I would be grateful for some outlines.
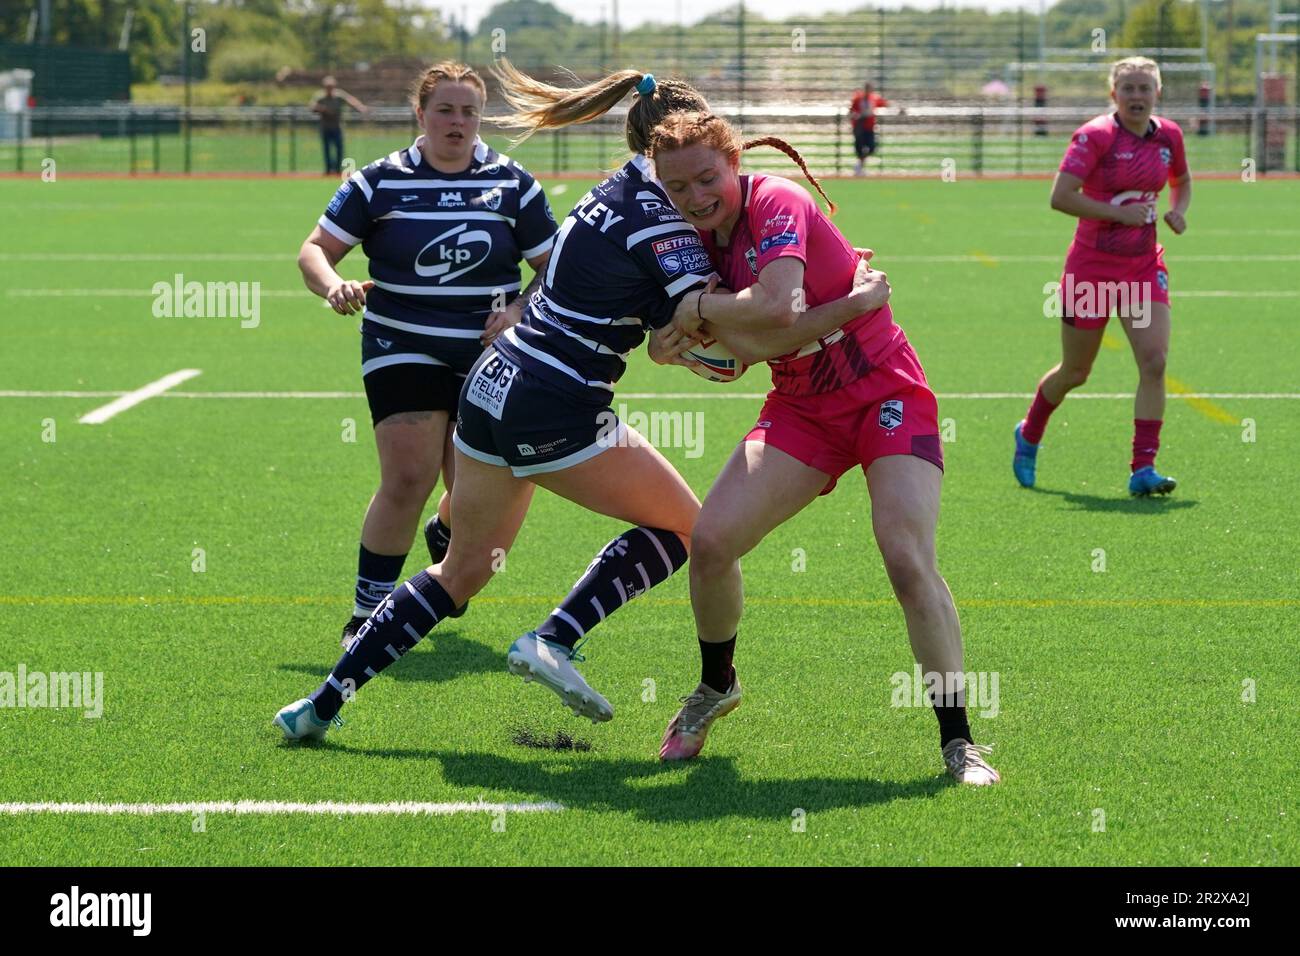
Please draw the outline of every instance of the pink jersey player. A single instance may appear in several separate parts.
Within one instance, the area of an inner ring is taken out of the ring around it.
[[[695,304],[698,327],[748,362],[767,360],[774,382],[757,419],[711,487],[692,534],[690,570],[692,603],[701,650],[702,681],[664,733],[660,756],[669,761],[698,755],[712,723],[740,703],[740,685],[731,662],[743,609],[743,589],[739,559],[778,526],[829,491],[850,468],[862,467],[871,499],[871,527],[906,620],[910,643],[924,672],[940,677],[929,690],[940,728],[943,757],[950,773],[964,783],[987,786],[1000,778],[984,759],[989,749],[973,743],[960,688],[949,678],[962,670],[961,632],[951,596],[938,569],[935,541],[943,468],[936,400],[918,360],[885,301],[808,336],[805,311],[845,296],[854,284],[859,255],[803,188],[777,176],[739,174],[741,149],[770,144],[797,161],[814,187],[826,195],[792,146],[772,137],[743,145],[730,125],[713,114],[690,112],[670,115],[656,129],[650,144],[657,175],[677,209],[700,234],[714,266],[731,292],[688,292],[681,308]],[[686,332],[695,330],[678,312],[673,323]]]
[[[1075,132],[1057,173],[1051,197],[1051,207],[1079,219],[1066,259],[1059,287],[1062,328],[1062,361],[1042,378],[1026,418],[1015,428],[1014,476],[1022,486],[1032,487],[1036,480],[1036,454],[1050,416],[1068,392],[1086,382],[1112,312],[1119,315],[1140,371],[1134,409],[1134,436],[1129,489],[1132,495],[1167,494],[1176,487],[1175,479],[1160,475],[1154,467],[1165,403],[1164,376],[1170,329],[1169,279],[1161,244],[1157,243],[1156,198],[1167,183],[1170,187],[1171,205],[1163,220],[1176,235],[1183,232],[1192,189],[1181,129],[1173,121],[1153,115],[1160,91],[1159,67],[1149,59],[1136,57],[1118,61],[1111,69],[1111,96],[1117,109],[1087,122]]]

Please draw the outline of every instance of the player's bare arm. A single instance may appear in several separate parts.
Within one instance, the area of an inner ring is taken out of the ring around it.
[[[521,321],[524,308],[535,292],[542,287],[546,267],[549,262],[552,250],[548,250],[527,260],[534,273],[533,278],[518,297],[503,309],[492,313],[485,322],[484,331],[481,341],[484,346],[490,345],[494,339],[508,328],[517,324]]]
[[[832,332],[859,315],[881,308],[888,302],[891,291],[885,272],[870,269],[865,258],[858,263],[852,289],[848,295],[803,312],[794,324],[786,328],[758,331],[717,328],[706,320],[703,330],[720,342],[742,362],[751,365],[795,351]]]
[[[314,293],[324,298],[337,313],[345,315],[361,311],[364,307],[366,293],[374,284],[370,281],[346,280],[337,273],[335,266],[351,250],[350,246],[317,225],[304,242],[299,253],[298,264],[306,285]]]
[[[1152,203],[1134,203],[1116,206],[1088,197],[1082,193],[1083,179],[1068,173],[1058,171],[1053,186],[1050,200],[1051,208],[1078,218],[1112,221],[1131,226],[1142,226],[1151,219]]]
[[[1191,201],[1192,189],[1190,171],[1170,184],[1170,190],[1171,208],[1165,213],[1164,221],[1175,234],[1182,234],[1186,229],[1186,213]]]

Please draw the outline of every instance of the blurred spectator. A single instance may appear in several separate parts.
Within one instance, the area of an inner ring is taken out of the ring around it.
[[[311,110],[319,115],[320,128],[324,158],[325,174],[340,174],[343,152],[343,138],[341,124],[344,105],[348,105],[363,115],[369,111],[367,106],[345,91],[338,89],[334,76],[327,76],[322,79],[323,92],[312,101]]]

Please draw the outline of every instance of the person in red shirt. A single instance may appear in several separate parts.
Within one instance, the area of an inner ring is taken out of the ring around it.
[[[648,149],[660,182],[682,216],[697,229],[722,282],[736,293],[689,291],[673,322],[685,333],[705,331],[747,364],[767,360],[774,384],[753,428],[744,436],[710,490],[691,536],[690,586],[702,661],[702,681],[666,729],[659,755],[665,760],[689,759],[700,753],[712,723],[739,705],[741,690],[732,661],[744,601],[740,559],[775,529],[834,488],[840,476],[860,465],[867,481],[874,535],[904,615],[912,648],[924,672],[939,723],[944,763],[956,780],[977,786],[996,783],[1000,776],[982,759],[990,748],[974,744],[965,710],[961,630],[952,597],[937,567],[935,544],[943,466],[936,402],[919,361],[885,300],[790,352],[784,343],[765,348],[764,318],[791,324],[791,313],[841,297],[849,291],[860,256],[801,186],[781,177],[738,172],[742,148],[771,145],[795,159],[815,188],[831,202],[790,144],[772,137],[743,144],[728,122],[707,112],[679,112],[664,118],[653,132]],[[692,300],[697,321],[689,322]]]
[[[1156,197],[1167,182],[1170,186],[1171,207],[1162,218],[1175,235],[1184,233],[1192,186],[1181,129],[1171,120],[1153,115],[1162,88],[1157,63],[1140,56],[1116,62],[1111,69],[1111,97],[1117,109],[1093,119],[1076,130],[1058,171],[1051,197],[1052,208],[1079,218],[1058,291],[1062,322],[1062,360],[1042,377],[1025,419],[1016,426],[1013,472],[1020,485],[1032,488],[1036,479],[1036,457],[1049,417],[1070,391],[1087,381],[1112,310],[1118,314],[1131,345],[1140,375],[1135,398],[1134,434],[1128,491],[1133,495],[1167,494],[1176,488],[1176,479],[1159,474],[1154,466],[1165,407],[1165,370],[1170,334],[1169,278],[1156,228]]]
[[[888,106],[888,101],[878,93],[874,92],[873,85],[866,81],[862,90],[853,96],[850,107],[849,116],[853,131],[855,151],[857,158],[854,175],[860,176],[864,174],[866,158],[874,154],[877,148],[875,128],[877,119],[876,110],[881,107]]]

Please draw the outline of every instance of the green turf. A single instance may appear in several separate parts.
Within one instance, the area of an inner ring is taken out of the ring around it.
[[[450,622],[363,691],[325,747],[284,746],[269,722],[277,707],[314,688],[337,656],[337,632],[349,612],[358,525],[377,475],[364,399],[153,399],[97,427],[76,420],[106,398],[0,397],[2,670],[103,671],[103,718],[50,709],[0,709],[0,801],[556,801],[564,812],[507,816],[504,832],[487,816],[354,819],[234,816],[129,818],[0,817],[0,864],[598,863],[619,864],[1300,864],[1296,819],[1297,598],[1293,451],[1300,443],[1296,401],[1252,398],[1170,402],[1160,462],[1183,483],[1170,500],[1133,501],[1124,494],[1132,412],[1128,400],[1074,398],[1052,419],[1036,492],[1016,488],[1009,469],[1010,431],[1026,400],[941,397],[950,436],[939,559],[962,614],[969,669],[999,675],[998,714],[972,719],[977,740],[993,742],[1003,785],[982,791],[949,786],[941,774],[934,717],[924,708],[891,707],[891,675],[913,669],[904,629],[870,535],[870,505],[860,473],[773,534],[744,562],[750,598],[737,659],[747,698],[692,766],[664,768],[653,759],[662,728],[698,671],[684,573],[619,613],[596,633],[584,672],[616,707],[615,722],[597,728],[571,717],[549,693],[506,674],[505,648],[546,613],[619,526],[540,493],[506,568],[461,620]],[[326,182],[0,182],[8,227],[0,238],[7,347],[0,352],[0,390],[129,390],[182,367],[203,370],[177,392],[359,390],[356,321],[335,316],[307,293],[263,297],[258,328],[227,318],[154,318],[149,288],[172,278],[261,282],[264,292],[300,290],[295,251],[331,193]],[[1057,277],[1071,222],[1048,209],[1043,183],[834,183],[841,228],[890,274],[894,308],[941,396],[1029,391],[1057,354],[1057,322],[1042,317],[1043,284]],[[1186,236],[1166,238],[1173,290],[1292,291],[1292,298],[1175,297],[1170,375],[1198,393],[1295,393],[1296,183],[1198,182]],[[757,400],[627,399],[630,408],[703,414],[704,455],[663,449],[701,496],[758,409]],[[762,369],[731,386],[715,386],[635,357],[623,392],[760,393]],[[1126,346],[1104,349],[1086,393],[1131,392],[1136,374]],[[588,752],[533,751],[510,742],[520,726],[547,735],[563,729],[592,744]],[[41,289],[136,289],[136,296],[20,294]],[[584,186],[570,182],[551,202],[563,212]],[[980,255],[974,262],[918,262],[918,257]],[[1287,261],[1196,260],[1257,255],[1292,256]],[[343,442],[344,419],[357,421],[357,441]],[[363,275],[359,253],[343,272]]]
[[[943,132],[884,129],[879,153],[869,163],[873,171],[939,176],[942,160],[952,159],[960,176],[972,175],[978,168],[989,173],[1052,173],[1059,164],[1069,130],[1054,130],[1049,137],[1035,137],[1028,125],[1022,134],[992,122],[977,136],[974,127],[954,123]],[[55,159],[59,172],[176,173],[185,171],[185,145],[181,135],[142,128],[135,136],[37,138],[21,144],[0,143],[0,172],[40,172],[45,158]],[[189,167],[194,173],[313,173],[321,167],[322,152],[316,128],[297,123],[292,134],[283,123],[274,132],[266,123],[194,127],[190,144]],[[591,170],[617,168],[625,148],[621,133],[594,133],[579,129],[536,138],[511,149],[507,137],[484,133],[493,147],[505,151],[539,175],[571,169]],[[1256,153],[1244,131],[1226,128],[1210,137],[1195,136],[1189,123],[1186,140],[1189,163],[1195,172],[1240,173],[1242,160]],[[406,128],[352,124],[346,131],[345,154],[356,168],[411,142],[418,132],[413,125]],[[822,132],[814,141],[798,134],[786,134],[817,170],[849,174],[854,166],[853,139],[846,131],[838,137]],[[762,150],[748,158],[760,168],[778,169],[788,161],[775,151]],[[1297,170],[1295,136],[1289,136],[1280,169]]]

